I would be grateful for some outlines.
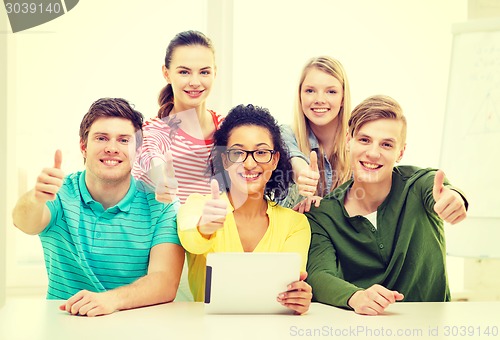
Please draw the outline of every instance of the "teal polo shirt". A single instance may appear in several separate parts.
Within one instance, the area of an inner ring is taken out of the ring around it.
[[[45,264],[48,276],[48,284],[47,299],[66,299],[83,289],[95,292],[101,292],[132,283],[147,273],[150,249],[157,244],[166,243],[181,244],[177,235],[176,218],[179,202],[167,205],[157,201],[154,194],[142,183],[131,177],[130,187],[124,198],[116,205],[107,209],[92,198],[85,184],[85,170],[67,176],[55,200],[47,202],[51,215],[51,219],[47,227],[39,234],[44,252]]]

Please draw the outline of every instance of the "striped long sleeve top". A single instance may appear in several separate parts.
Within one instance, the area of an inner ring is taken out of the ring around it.
[[[191,193],[210,194],[209,176],[207,172],[208,166],[208,158],[213,145],[213,140],[198,139],[188,134],[179,128],[172,134],[172,129],[164,120],[157,118],[153,118],[145,123],[143,127],[144,138],[141,152],[136,161],[131,174],[137,179],[141,180],[155,188],[157,183],[157,179],[151,177],[152,159],[159,158],[165,162],[165,152],[169,149],[173,157],[173,164],[176,178],[178,182],[178,196],[182,204]],[[215,128],[218,129],[223,120],[221,116],[210,110]]]

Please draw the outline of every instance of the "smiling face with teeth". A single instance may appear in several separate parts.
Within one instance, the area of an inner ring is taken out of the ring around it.
[[[403,123],[395,119],[378,119],[364,124],[355,132],[353,137],[347,135],[348,146],[351,158],[351,163],[356,185],[371,184],[378,184],[390,187],[392,180],[392,171],[394,166],[403,156],[405,149],[405,144],[402,137]]]
[[[243,163],[233,163],[228,159],[226,154],[222,153],[222,158],[224,167],[228,174],[231,181],[230,187],[230,191],[233,195],[237,191],[242,194],[261,199],[264,194],[265,187],[277,165],[280,157],[279,153],[275,153],[269,163],[257,163],[250,154]],[[251,151],[254,150],[274,150],[274,147],[271,134],[266,128],[254,125],[243,125],[235,128],[230,131],[227,143],[227,149],[238,149]]]
[[[340,81],[332,75],[315,67],[311,67],[307,72],[301,86],[300,93],[300,98],[302,110],[309,122],[312,129],[331,128],[339,123],[336,121],[343,103],[343,87]]]
[[[80,141],[80,149],[85,159],[87,187],[99,183],[128,186],[130,185],[131,168],[136,154],[136,139],[135,130],[130,120],[124,118],[114,117],[102,117],[95,120],[90,128],[87,142]]]
[[[166,80],[172,87],[174,102],[172,113],[175,113],[195,108],[197,111],[204,110],[205,102],[211,90],[216,72],[214,54],[210,48],[200,45],[188,45],[175,47],[169,67],[163,66],[163,73]]]

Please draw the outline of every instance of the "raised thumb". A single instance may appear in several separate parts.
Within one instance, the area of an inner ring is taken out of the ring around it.
[[[216,179],[212,179],[210,184],[211,188],[211,191],[212,199],[219,199],[220,197],[218,181]]]

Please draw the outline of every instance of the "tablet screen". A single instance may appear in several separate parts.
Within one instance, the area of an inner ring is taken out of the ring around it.
[[[286,286],[300,278],[301,257],[299,253],[277,253],[209,253],[207,257],[205,295],[205,309],[206,313],[228,314],[232,313],[251,314],[262,314],[293,313],[290,309],[283,306],[277,301],[278,294],[287,290]]]

